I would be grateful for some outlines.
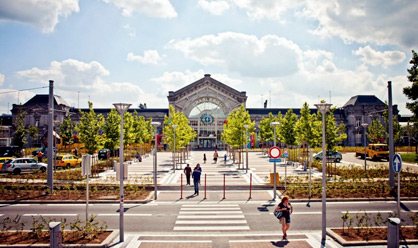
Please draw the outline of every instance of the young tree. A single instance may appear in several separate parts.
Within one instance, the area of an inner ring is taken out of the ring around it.
[[[164,116],[164,127],[163,129],[164,139],[170,147],[174,147],[174,130],[172,125],[177,125],[175,132],[176,132],[176,148],[182,148],[188,145],[196,136],[196,134],[193,129],[189,124],[189,120],[187,118],[183,113],[179,111],[175,111],[174,107],[171,104],[169,107],[169,116]]]
[[[335,146],[347,138],[347,134],[345,132],[345,126],[342,122],[338,127],[335,122],[335,118],[333,112],[334,112],[336,108],[332,107],[327,113],[325,117],[325,122],[326,144],[326,150],[330,152],[335,150]],[[315,128],[319,134],[318,144],[322,143],[321,137],[322,139],[322,113],[318,110],[316,117],[317,118],[314,124]],[[320,143],[319,141],[320,139],[321,141]]]
[[[278,122],[278,117],[273,115],[270,111],[268,118],[263,117],[261,121],[260,120],[259,128],[260,132],[259,136],[261,141],[265,142],[269,141],[273,141],[274,137],[274,130],[272,125],[270,124],[273,122]],[[279,113],[280,115],[282,114],[280,113]]]
[[[127,112],[124,113],[123,124],[123,132],[124,140],[123,138],[124,144],[124,146],[134,143],[134,119],[132,114],[127,111]]]
[[[249,133],[253,132],[255,127],[255,121],[251,122],[249,112],[245,108],[243,104],[238,108],[234,109],[228,116],[225,124],[224,125],[224,129],[222,135],[222,140],[227,144],[232,146],[236,148],[241,146],[245,144],[245,130],[244,125],[249,125],[248,132]]]
[[[104,134],[105,138],[104,148],[108,149],[112,151],[115,150],[115,149],[119,142],[120,136],[120,116],[117,112],[116,109],[111,109],[111,110],[107,116],[106,121],[103,127]]]
[[[73,135],[75,126],[73,122],[71,120],[71,115],[69,114],[60,125],[59,129],[59,133],[62,141],[62,144],[64,144],[64,146],[71,145],[74,141]]]
[[[148,143],[148,142],[152,141],[153,137],[153,128],[151,124],[152,120],[153,119],[146,121],[144,116],[138,116],[135,110],[134,115],[134,137],[135,143],[140,144]]]
[[[310,112],[309,105],[305,102],[301,110],[301,115],[295,126],[296,138],[298,144],[306,144],[310,146],[311,147],[313,147],[318,145],[318,141],[320,138],[316,128],[315,130],[314,121],[314,115],[310,114]]]
[[[81,118],[75,129],[79,134],[79,138],[81,142],[85,143],[85,146],[87,153],[92,154],[98,149],[100,136],[99,132],[104,124],[104,118],[102,114],[96,115],[93,109],[93,103],[88,101],[89,108],[89,112],[82,112],[80,109]]]
[[[289,109],[286,113],[284,117],[282,118],[280,127],[279,132],[283,142],[287,144],[288,145],[295,145],[296,143],[296,139],[295,126],[298,119],[297,115],[293,113],[293,109]]]
[[[15,130],[12,140],[13,144],[17,146],[21,149],[27,144],[27,138],[28,134],[32,139],[35,139],[38,132],[38,128],[30,126],[26,127],[24,125],[24,117],[26,114],[26,112],[23,112],[19,114],[18,113],[15,124],[14,126]]]
[[[407,77],[408,79],[412,84],[413,85],[403,88],[403,93],[413,102],[407,102],[406,106],[413,114],[412,121],[413,119],[414,125],[417,125],[418,121],[418,55],[413,49],[412,51],[412,58],[409,63],[412,65],[410,69],[407,70],[409,74]]]
[[[380,141],[385,135],[385,129],[383,125],[379,120],[378,118],[373,118],[375,119],[372,119],[371,123],[368,128],[367,132],[367,136],[370,142],[373,143],[380,143]]]

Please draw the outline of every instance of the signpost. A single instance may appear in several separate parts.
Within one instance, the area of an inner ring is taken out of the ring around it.
[[[394,172],[396,172],[398,175],[398,187],[397,194],[397,216],[400,220],[401,216],[400,218],[400,174],[402,166],[402,159],[400,155],[399,154],[395,154],[393,157],[392,163]]]

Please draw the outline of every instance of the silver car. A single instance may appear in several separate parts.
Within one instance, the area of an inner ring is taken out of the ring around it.
[[[326,152],[327,156],[327,160],[330,160],[334,162],[339,163],[342,159],[342,154],[336,151],[332,152]],[[317,161],[321,161],[322,159],[322,151],[313,156]]]
[[[12,173],[16,175],[18,175],[22,172],[32,172],[40,170],[43,174],[47,169],[47,164],[38,162],[34,159],[30,158],[14,158],[16,159],[11,159],[4,162],[1,171],[4,172]]]

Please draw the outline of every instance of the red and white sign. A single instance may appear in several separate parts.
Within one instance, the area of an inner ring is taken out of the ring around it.
[[[279,147],[271,147],[269,151],[269,154],[270,158],[271,158],[275,159],[280,158],[281,154],[281,151]]]

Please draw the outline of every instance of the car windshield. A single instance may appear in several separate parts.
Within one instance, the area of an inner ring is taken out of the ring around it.
[[[13,160],[11,159],[9,159],[5,161],[5,165],[6,164],[13,162]]]
[[[107,153],[107,150],[101,150],[98,152],[103,153]]]
[[[58,160],[60,160],[64,157],[62,156],[57,156],[56,159]]]
[[[384,145],[380,146],[376,146],[376,150],[381,151],[388,151],[388,149],[389,151],[388,146],[382,146]]]

